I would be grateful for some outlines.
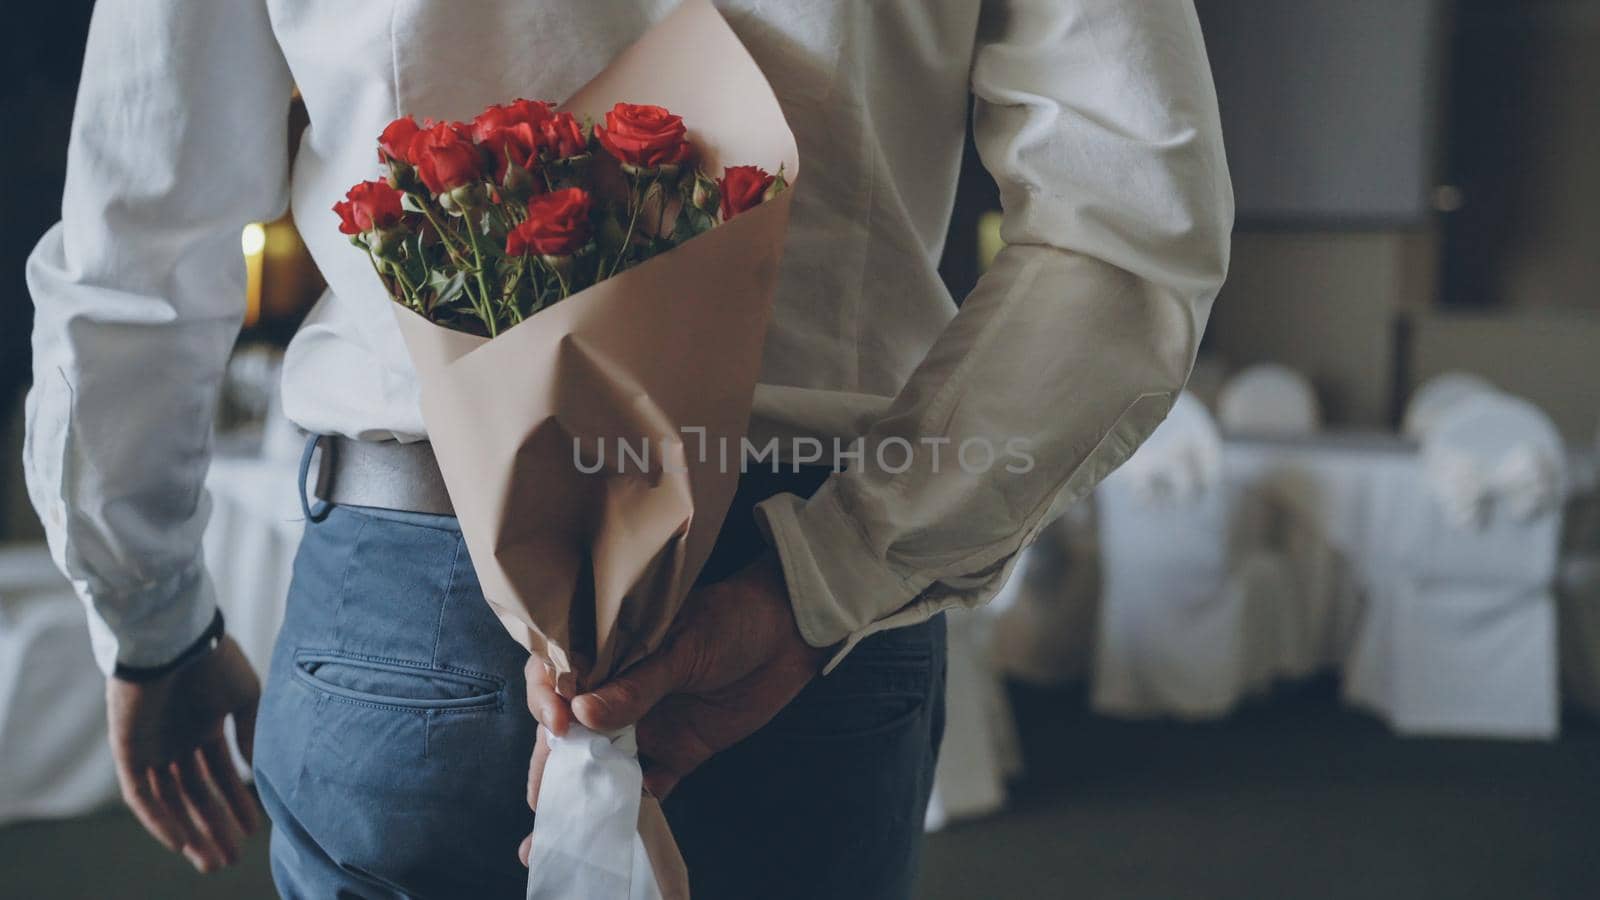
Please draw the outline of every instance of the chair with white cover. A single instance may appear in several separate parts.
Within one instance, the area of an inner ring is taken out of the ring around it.
[[[1237,503],[1221,480],[1221,438],[1211,416],[1199,401],[1184,393],[1169,415],[1128,462],[1100,485],[1096,498],[1102,591],[1091,698],[1096,710],[1121,716],[1173,715],[1184,718],[1216,717],[1229,712],[1239,700],[1269,684],[1276,667],[1277,611],[1261,601],[1268,593],[1255,588],[1268,567],[1239,566],[1234,533]]]
[[[1565,699],[1594,715],[1600,715],[1600,435],[1592,451],[1571,456],[1577,470],[1571,474],[1571,491],[1565,511],[1563,546],[1558,581],[1559,623],[1563,695]]]
[[[1497,392],[1497,388],[1484,378],[1470,373],[1452,371],[1433,376],[1414,391],[1408,402],[1402,423],[1402,434],[1419,442],[1437,423],[1442,415],[1462,400],[1478,395]]]
[[[1041,532],[1037,540],[1024,549],[1008,582],[987,606],[972,610],[953,610],[946,614],[949,634],[945,732],[925,822],[926,830],[935,831],[954,821],[975,818],[998,811],[1006,801],[1006,781],[1021,774],[1022,764],[1019,742],[1002,675],[1035,684],[1060,685],[1087,677],[1094,636],[1094,620],[1099,601],[1091,505],[1079,502]]]
[[[1021,773],[1020,747],[1009,700],[998,672],[991,666],[985,648],[993,615],[986,609],[960,609],[947,612],[948,638],[944,733],[924,824],[926,830],[935,832],[951,822],[978,818],[998,811],[1005,805],[1007,780]]]
[[[1479,393],[1451,404],[1425,432],[1415,493],[1385,498],[1383,558],[1372,576],[1365,608],[1345,669],[1345,698],[1377,713],[1402,733],[1548,738],[1558,731],[1557,643],[1554,587],[1561,534],[1566,462],[1563,442],[1548,416],[1527,401],[1503,394]]]
[[[1321,485],[1288,464],[1243,484],[1233,484],[1239,492],[1234,515],[1234,575],[1241,589],[1253,592],[1257,603],[1271,608],[1276,626],[1274,676],[1282,680],[1302,679],[1336,667],[1345,654],[1354,617],[1359,613],[1361,601],[1353,566],[1318,525],[1313,505],[1322,501]]]
[[[84,610],[67,582],[56,569],[44,545],[0,546],[0,773],[0,824],[19,820],[75,816],[109,804],[118,798],[114,769],[106,738],[104,680],[94,662]]]
[[[1098,549],[1093,496],[1070,506],[1064,515],[1041,532],[1037,541],[1025,549],[1012,576],[986,609],[992,618],[987,649],[992,667],[1006,676],[1025,683],[1042,686],[1061,686],[1085,681],[1090,673],[1100,596]]]
[[[1314,388],[1305,375],[1289,367],[1275,364],[1258,364],[1246,368],[1229,379],[1220,392],[1217,403],[1217,418],[1223,430],[1231,434],[1291,437],[1313,434],[1321,428],[1321,411]]]

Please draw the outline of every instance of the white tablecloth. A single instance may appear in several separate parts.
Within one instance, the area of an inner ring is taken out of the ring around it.
[[[104,682],[93,660],[84,611],[70,587],[54,566],[44,545],[0,547],[0,822],[77,815],[109,803],[118,796],[112,762],[105,736]]]
[[[1558,579],[1559,625],[1563,687],[1566,699],[1596,715],[1600,715],[1600,452],[1576,457],[1571,468],[1573,494],[1567,506],[1562,558]]]
[[[226,617],[228,630],[264,678],[274,642],[281,625],[296,551],[304,525],[297,492],[297,460],[241,457],[218,457],[213,463],[206,482],[214,507],[204,540],[206,562],[217,589],[218,601]]]
[[[1363,579],[1393,556],[1385,541],[1386,523],[1394,521],[1402,507],[1422,501],[1423,485],[1417,444],[1385,434],[1322,434],[1305,439],[1228,439],[1223,455],[1224,481],[1236,492],[1271,490],[1292,505],[1294,514],[1316,529]]]

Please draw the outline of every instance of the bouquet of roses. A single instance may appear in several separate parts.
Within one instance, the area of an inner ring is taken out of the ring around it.
[[[485,110],[470,122],[395,120],[378,139],[385,179],[361,183],[336,207],[342,228],[372,261],[418,375],[423,419],[483,591],[506,629],[554,670],[564,693],[593,688],[659,647],[711,550],[739,481],[726,449],[743,447],[759,368],[800,160],[793,137],[765,77],[709,0],[686,0],[562,105],[522,100]],[[688,896],[683,865],[655,799],[641,796],[642,776],[631,731],[600,736],[575,725],[564,738],[550,740],[530,869],[528,897],[609,900]]]
[[[716,180],[700,168],[683,119],[660,106],[617,103],[601,124],[580,123],[574,114],[542,101],[520,100],[487,108],[470,122],[416,122],[410,115],[394,120],[379,137],[379,156],[388,178],[358,183],[334,209],[353,244],[364,249],[393,298],[434,323],[491,338],[549,306],[666,251],[779,194],[788,186],[781,167],[776,175],[754,165],[728,166]]]

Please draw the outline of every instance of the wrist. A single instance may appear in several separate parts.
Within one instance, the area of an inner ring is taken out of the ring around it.
[[[114,666],[111,677],[117,680],[130,683],[141,684],[160,680],[213,651],[221,642],[226,630],[222,612],[218,608],[204,632],[177,656],[165,663],[153,666],[129,666],[119,662]]]
[[[799,626],[785,578],[783,566],[776,551],[769,549],[742,570],[741,575],[746,578],[748,587],[762,596],[771,598],[774,607],[779,610],[791,638],[790,642],[797,656],[806,659],[814,672],[820,671],[831,651],[830,647],[816,647],[808,642]]]

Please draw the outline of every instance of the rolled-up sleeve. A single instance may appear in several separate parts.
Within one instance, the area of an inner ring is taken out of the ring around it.
[[[280,215],[287,198],[287,111],[292,85],[261,0],[100,0],[94,11],[72,130],[62,221],[45,235],[28,261],[27,278],[36,309],[24,464],[31,498],[45,526],[53,556],[89,609],[97,662],[108,673],[116,663],[150,667],[173,659],[205,630],[217,606],[199,551],[208,508],[204,487],[217,389],[245,310],[244,269],[239,240],[244,224]]]
[[[1123,462],[1163,419],[1190,372],[1210,307],[1226,275],[1233,206],[1213,86],[1197,18],[1189,0],[990,0],[972,70],[977,149],[1002,190],[1004,248],[866,440],[863,463],[831,478],[809,502],[787,494],[765,501],[759,516],[781,559],[800,631],[812,646],[850,646],[875,630],[914,623],[948,607],[980,605],[999,591],[1022,549],[1066,506]]]

